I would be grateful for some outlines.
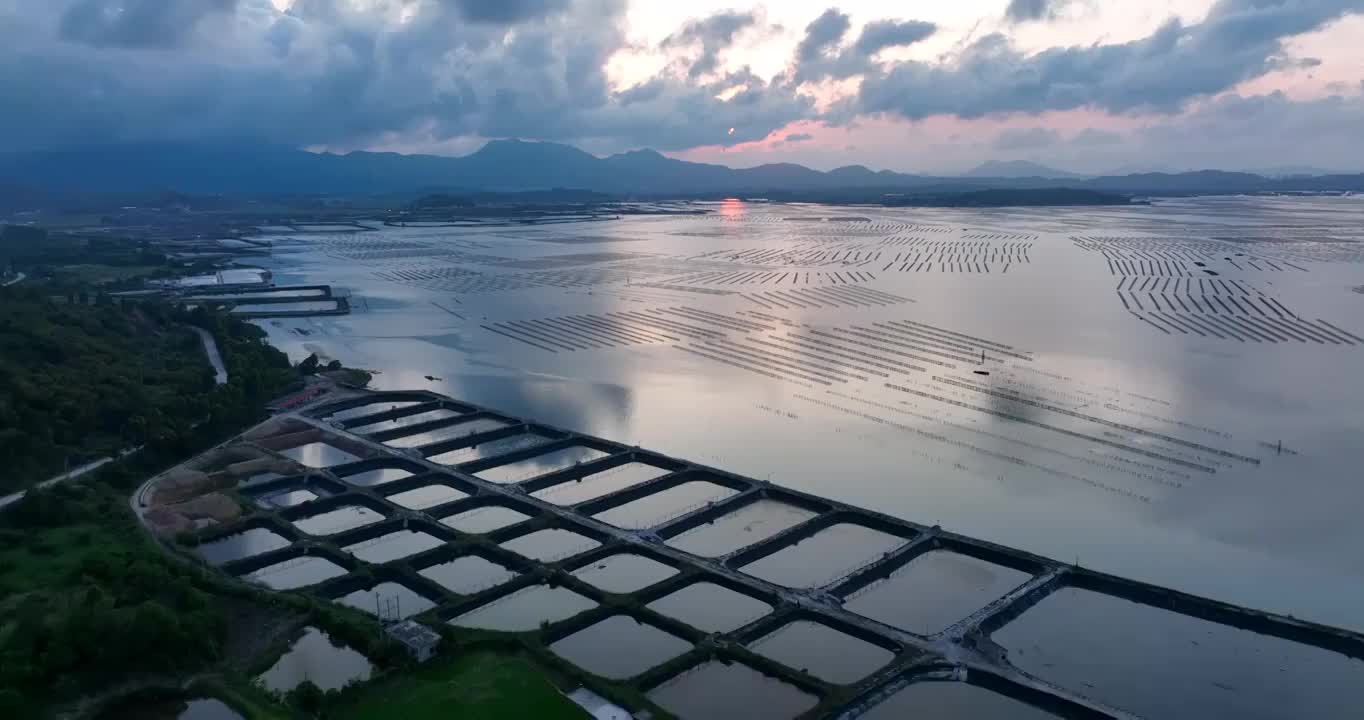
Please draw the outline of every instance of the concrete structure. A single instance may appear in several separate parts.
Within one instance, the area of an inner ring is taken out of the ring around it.
[[[1358,658],[1364,658],[1364,634],[1236,606],[1099,572],[652,452],[509,416],[427,392],[382,392],[329,397],[270,421],[307,425],[339,442],[368,449],[363,460],[257,484],[242,492],[256,495],[307,486],[317,487],[319,498],[293,507],[261,511],[237,523],[201,534],[201,543],[253,528],[268,528],[293,544],[221,565],[222,570],[238,576],[306,556],[324,558],[349,572],[311,587],[310,593],[336,599],[379,582],[396,582],[437,604],[427,615],[435,621],[450,620],[533,585],[550,581],[597,602],[598,606],[537,630],[548,645],[621,613],[692,643],[691,651],[629,679],[629,685],[644,692],[717,657],[750,665],[819,699],[810,717],[855,717],[912,683],[931,680],[965,681],[1066,717],[1135,718],[1132,714],[1095,700],[1077,688],[1062,687],[1017,668],[991,635],[1058,589],[1077,588]],[[848,597],[933,550],[951,551],[1028,574],[1029,580],[932,635],[912,633],[851,612],[842,606]],[[740,571],[744,566],[793,546],[835,525],[854,525],[894,536],[904,542],[870,562],[817,587],[798,589],[779,585]],[[894,660],[851,686],[838,686],[755,653],[748,644],[798,620],[809,620],[891,652]],[[806,511],[810,519],[719,557],[699,557],[668,545],[666,541],[761,500],[777,501]],[[714,634],[648,609],[647,604],[702,581],[766,602],[774,611],[731,632]],[[730,489],[732,496],[695,507],[649,528],[631,531],[593,517],[696,480]],[[673,567],[676,574],[624,597],[579,580],[573,572],[627,552]],[[558,506],[532,494],[631,463],[643,463],[659,469],[663,475],[571,505]],[[418,571],[467,556],[481,557],[518,572],[516,578],[470,594],[453,593]],[[518,482],[494,483],[475,476],[482,471],[572,447],[592,448],[605,455]],[[566,529],[597,542],[596,547],[545,563],[501,548],[502,543],[545,529]],[[402,530],[421,531],[446,543],[385,564],[369,565],[341,549]],[[301,533],[292,521],[345,507],[368,508],[384,519],[323,537]],[[527,515],[523,521],[473,536],[439,521],[470,510],[497,506]],[[537,436],[539,444],[449,466],[431,458],[522,436]],[[438,486],[456,489],[458,498],[415,511],[388,499],[407,491]],[[486,429],[399,451],[383,442],[463,425]],[[349,430],[445,409],[454,415],[360,435]],[[407,476],[375,486],[348,482],[346,478],[383,469],[404,471]]]
[[[386,626],[385,633],[404,646],[410,655],[418,662],[425,662],[432,657],[441,639],[440,635],[426,626],[413,620],[407,620]]]

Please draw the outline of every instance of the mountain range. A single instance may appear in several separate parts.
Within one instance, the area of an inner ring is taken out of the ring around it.
[[[1028,162],[989,162],[961,177],[906,174],[852,165],[824,172],[787,162],[740,169],[674,159],[646,149],[600,158],[569,145],[499,139],[464,157],[365,152],[326,154],[259,144],[219,145],[129,145],[0,155],[0,187],[22,188],[32,192],[81,193],[129,193],[171,191],[202,194],[295,194],[316,195],[445,192],[502,192],[569,188],[632,197],[701,197],[737,193],[817,194],[825,191],[958,192],[1005,188],[1069,188],[1142,195],[1291,191],[1364,190],[1364,175],[1277,178],[1216,170],[1083,177]]]

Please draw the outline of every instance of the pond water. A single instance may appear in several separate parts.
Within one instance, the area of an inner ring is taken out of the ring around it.
[[[335,645],[326,633],[316,628],[308,627],[286,652],[266,671],[256,679],[267,690],[286,693],[306,681],[310,681],[325,691],[341,689],[350,683],[368,680],[374,667],[365,656],[348,647]]]
[[[549,645],[551,651],[577,666],[608,679],[623,679],[632,677],[689,650],[692,646],[687,641],[625,615],[615,615]]]
[[[503,583],[516,577],[516,573],[501,565],[478,556],[466,556],[448,562],[427,567],[419,571],[421,575],[430,579],[453,592],[461,594],[472,594]]]
[[[444,544],[443,540],[419,531],[401,530],[355,544],[343,547],[342,550],[365,562],[380,564],[419,553]]]
[[[456,465],[477,460],[531,448],[549,442],[551,438],[531,433],[526,433],[484,443],[474,446],[439,454],[428,458],[433,462],[446,465]]]
[[[818,699],[792,686],[739,663],[726,664],[718,661],[712,661],[675,678],[647,693],[651,700],[683,720],[789,720],[814,706]]]
[[[845,600],[845,609],[905,630],[921,634],[931,634],[942,630],[1002,596],[1029,579],[1028,574],[963,555],[942,551],[932,551],[916,558],[884,580],[872,584]]]
[[[311,535],[329,535],[375,523],[383,519],[384,515],[368,507],[349,505],[329,511],[304,517],[293,521],[293,525],[301,531]]]
[[[534,496],[558,505],[572,505],[599,497],[668,474],[667,470],[642,463],[628,463],[612,469],[586,476],[576,481],[559,484],[533,493]]]
[[[501,544],[502,547],[525,557],[544,562],[551,562],[563,559],[597,547],[601,544],[595,540],[571,531],[558,528],[551,528],[520,536]]]
[[[388,440],[384,444],[397,448],[413,448],[438,442],[490,431],[509,426],[507,422],[487,418],[478,418],[450,426],[428,431],[415,433]]]
[[[307,312],[323,312],[336,310],[338,305],[336,300],[320,300],[318,301],[303,301],[268,303],[244,303],[234,306],[230,312],[234,314],[292,312],[302,313]]]
[[[316,557],[301,557],[271,565],[243,576],[248,580],[259,583],[275,590],[285,591],[297,589],[316,584],[328,579],[346,574],[346,569],[324,558]]]
[[[260,497],[257,502],[264,507],[271,508],[281,508],[290,507],[317,499],[319,495],[311,490],[297,489]]]
[[[1178,719],[1185,718],[1232,717],[1249,720],[1292,717],[1343,718],[1355,715],[1364,705],[1364,661],[1202,621],[1162,610],[1069,587],[1056,592],[993,635],[996,641],[1010,650],[1010,660],[1022,669],[1068,687],[1083,687],[1088,696],[1143,716]],[[1103,653],[1103,663],[1093,660]],[[1120,647],[1121,653],[1105,652]]]
[[[773,609],[770,605],[753,597],[707,582],[700,581],[648,604],[649,609],[687,624],[709,633],[727,633],[742,627],[767,614]]]
[[[614,593],[631,593],[675,575],[678,571],[673,567],[649,558],[633,554],[620,554],[605,558],[573,572],[574,576],[604,591]]]
[[[692,481],[645,497],[595,515],[596,519],[622,528],[633,529],[649,528],[689,511],[736,494],[734,490],[706,481]]]
[[[466,511],[441,519],[442,523],[462,532],[474,534],[485,533],[529,519],[529,515],[513,509],[499,506],[488,506]]]
[[[350,428],[349,432],[360,434],[367,434],[398,429],[436,420],[447,418],[457,417],[459,413],[448,409],[440,408],[411,415]]]
[[[597,606],[594,601],[565,588],[560,587],[552,588],[544,584],[528,587],[475,609],[451,620],[451,624],[464,627],[511,632],[524,632],[539,629],[542,624],[558,622]]]
[[[341,477],[346,482],[355,486],[370,487],[375,486],[412,476],[412,472],[399,468],[381,468],[348,475]]]
[[[255,528],[216,540],[198,545],[195,549],[208,563],[216,565],[286,547],[292,543],[288,539],[266,528]]]
[[[857,682],[894,659],[893,652],[840,632],[818,623],[807,621],[797,621],[786,625],[750,644],[750,649],[794,669],[807,671],[819,678],[835,684],[849,684]]]
[[[776,501],[762,499],[711,522],[669,539],[668,544],[685,551],[705,557],[713,557],[723,555],[753,544],[801,523],[814,516],[814,512]]]
[[[325,442],[314,442],[280,451],[281,454],[307,467],[316,468],[323,468],[357,461],[361,459],[347,451]]]
[[[337,599],[338,602],[387,620],[409,618],[435,606],[434,602],[405,586],[395,582],[382,582],[370,588],[355,591]]]
[[[392,410],[410,407],[421,403],[417,401],[398,401],[396,402],[377,402],[358,406],[330,414],[325,419],[330,422],[340,422]]]
[[[906,543],[905,539],[857,525],[844,523],[831,526],[804,540],[744,566],[743,572],[778,584],[793,587],[813,587],[833,582],[853,570]]]
[[[387,496],[388,500],[396,504],[410,509],[419,510],[433,507],[467,497],[467,493],[447,485],[441,484],[433,484]]]
[[[958,682],[921,682],[913,684],[874,707],[861,717],[867,720],[901,720],[905,718],[930,718],[934,720],[1058,720],[1055,716],[1018,701],[981,688]]]
[[[536,456],[525,460],[495,467],[476,473],[478,477],[497,483],[514,483],[566,468],[584,462],[605,456],[604,452],[592,448],[582,447],[570,447]]]

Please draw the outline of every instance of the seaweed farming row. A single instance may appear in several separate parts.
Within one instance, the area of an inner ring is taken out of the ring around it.
[[[1363,339],[1324,320],[1313,321],[1297,317],[1284,317],[1220,314],[1192,314],[1143,310],[1130,310],[1133,316],[1167,335],[1194,335],[1205,338],[1236,341],[1244,343],[1314,343],[1320,345],[1351,346],[1364,343]]]
[[[664,282],[668,284],[686,284],[710,286],[743,285],[839,285],[869,282],[875,279],[875,273],[860,270],[830,271],[773,271],[765,269],[758,270],[709,272],[670,278]]]
[[[798,288],[741,294],[742,298],[767,309],[805,309],[886,306],[915,302],[911,299],[885,292],[852,285]]]
[[[481,325],[485,330],[548,352],[587,350],[633,345],[675,342],[690,339],[703,339],[724,335],[719,329],[741,332],[769,329],[768,326],[683,307],[634,311],[622,311],[591,315],[569,315],[542,319],[499,322]]]
[[[1245,247],[1221,241],[1160,238],[1115,238],[1071,237],[1072,242],[1080,248],[1100,253],[1107,260],[1111,274],[1117,275],[1194,277],[1199,273],[1216,276],[1219,272],[1210,268],[1210,264],[1221,262],[1238,271],[1281,272],[1292,270],[1307,272],[1307,268],[1284,259],[1268,257],[1245,252]]]
[[[831,250],[801,247],[795,248],[751,248],[740,250],[719,250],[695,256],[691,259],[719,260],[757,265],[793,265],[805,267],[840,266],[855,267],[875,262],[881,255],[881,251],[864,250],[859,246],[854,248]]]
[[[1297,316],[1276,299],[1258,292],[1254,294],[1209,294],[1186,292],[1178,292],[1119,290],[1117,294],[1126,309],[1149,310],[1183,313],[1240,315],[1266,317],[1291,318]]]
[[[726,364],[773,378],[823,385],[902,374],[927,372],[929,367],[956,369],[959,365],[978,366],[986,361],[1003,362],[1003,357],[1030,362],[1031,357],[1009,346],[911,321],[889,321],[860,326],[822,328],[788,325],[783,332],[770,327],[768,336],[753,335],[741,340],[730,338],[682,348],[694,353],[706,352],[711,359],[718,357]]]

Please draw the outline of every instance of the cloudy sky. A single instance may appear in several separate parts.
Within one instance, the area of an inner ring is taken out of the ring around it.
[[[270,143],[332,151],[366,149],[465,154],[491,138],[516,137],[573,143],[600,155],[648,146],[678,157],[740,166],[787,161],[825,168],[855,163],[904,171],[953,172],[989,159],[1028,159],[1082,172],[1148,169],[1316,167],[1364,172],[1364,0],[956,0],[952,2],[857,0],[714,1],[614,0],[0,0],[0,151],[127,142],[199,140]]]

